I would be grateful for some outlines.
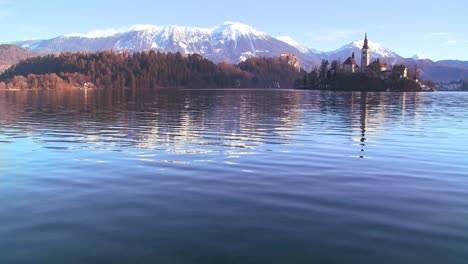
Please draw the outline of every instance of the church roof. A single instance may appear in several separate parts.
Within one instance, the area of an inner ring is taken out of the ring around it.
[[[348,59],[342,64],[345,65],[357,65],[357,64],[354,58],[352,57],[348,57]]]

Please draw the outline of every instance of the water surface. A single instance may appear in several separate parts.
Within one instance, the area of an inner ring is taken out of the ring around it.
[[[115,93],[99,91],[0,92],[0,263],[331,263],[466,263],[468,256],[468,93],[357,93],[280,90],[216,90],[162,91]]]

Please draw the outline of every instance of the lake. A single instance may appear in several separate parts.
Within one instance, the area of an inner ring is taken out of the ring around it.
[[[101,263],[436,263],[468,263],[468,93],[374,93],[284,90],[172,90],[121,92],[65,91],[0,91],[0,263],[26,264]]]

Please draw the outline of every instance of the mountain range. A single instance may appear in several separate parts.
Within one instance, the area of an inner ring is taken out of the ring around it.
[[[360,51],[363,45],[363,40],[354,41],[335,51],[323,52],[306,47],[288,37],[275,37],[238,22],[227,22],[220,26],[208,28],[169,26],[139,25],[117,29],[99,30],[83,34],[69,34],[50,39],[39,40],[19,41],[11,43],[30,52],[39,53],[75,52],[109,50],[119,51],[126,50],[133,52],[152,50],[159,50],[165,52],[179,52],[185,55],[196,53],[216,62],[238,63],[252,57],[262,56],[267,57],[276,57],[284,53],[294,54],[298,57],[304,69],[309,70],[319,65],[322,59],[334,60],[338,59],[343,61],[355,51],[357,61],[360,61]],[[434,62],[426,59],[418,60],[420,57],[406,59],[379,43],[370,42],[371,56],[374,59],[378,58],[390,65],[398,63],[405,63],[409,68],[417,65],[421,73],[421,78],[437,81],[449,81],[468,78],[468,62],[462,61],[446,61]],[[0,55],[0,65],[3,59]]]

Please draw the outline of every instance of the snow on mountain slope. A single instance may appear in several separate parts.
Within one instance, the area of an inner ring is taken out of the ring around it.
[[[290,37],[288,36],[278,36],[277,39],[286,43],[296,48],[303,53],[307,53],[311,50],[310,49],[304,46]]]
[[[361,58],[361,50],[364,44],[364,40],[357,40],[346,45],[335,51],[327,52],[326,53],[328,59],[331,60],[339,59],[343,61],[350,56],[351,56],[354,51],[356,57],[356,61],[360,62]],[[371,51],[371,61],[378,58],[384,61],[389,64],[394,64],[399,62],[403,58],[397,54],[383,45],[379,43],[369,41],[369,47]]]
[[[67,34],[63,36],[65,37],[72,38],[76,37],[83,38],[104,38],[126,33],[134,31],[145,31],[149,32],[160,31],[162,27],[155,26],[151,25],[135,25],[131,27],[123,27],[118,29],[112,28],[107,29],[103,30],[97,30],[86,33],[81,33]]]
[[[414,54],[416,55],[412,56],[412,59],[419,60],[423,60],[428,58],[424,56],[419,54]]]
[[[139,25],[114,29],[98,30],[86,33],[71,34],[47,40],[23,41],[13,43],[31,51],[43,53],[90,51],[109,50],[121,50],[125,49],[130,51],[159,50],[165,52],[180,52],[184,54],[198,53],[216,62],[224,61],[237,63],[251,57],[258,56],[272,57],[279,56],[282,52],[297,54],[306,66],[317,62],[314,58],[310,58],[294,47],[242,23],[228,21],[222,25],[212,28],[205,28],[170,26]]]
[[[111,50],[127,50],[134,52],[149,50],[158,50],[164,52],[180,52],[185,55],[196,53],[216,62],[224,62],[237,63],[256,56],[273,57],[279,56],[283,53],[295,54],[302,61],[302,66],[306,69],[319,65],[322,59],[332,60],[337,59],[345,60],[354,51],[359,62],[360,58],[360,51],[363,45],[363,40],[353,42],[335,51],[329,52],[322,52],[306,47],[289,37],[280,37],[276,38],[242,23],[228,21],[221,25],[211,28],[184,27],[171,25],[167,26],[142,25],[93,31],[86,33],[70,34],[47,40],[20,41],[12,43],[33,52],[44,53],[69,52]],[[370,42],[372,58],[384,58],[387,62],[394,63],[402,57],[378,43]]]
[[[391,50],[387,48],[382,44],[370,41],[369,42],[369,47],[371,51],[371,53],[377,56],[378,57],[386,58],[393,57],[400,57],[400,56]],[[364,44],[364,40],[358,40],[344,46],[336,51],[333,52],[333,53],[352,50],[361,50]]]
[[[216,37],[220,37],[223,39],[232,40],[236,40],[243,36],[254,36],[260,38],[267,38],[268,34],[258,31],[247,25],[236,22],[227,21],[221,26],[213,28],[211,31],[212,36]]]

